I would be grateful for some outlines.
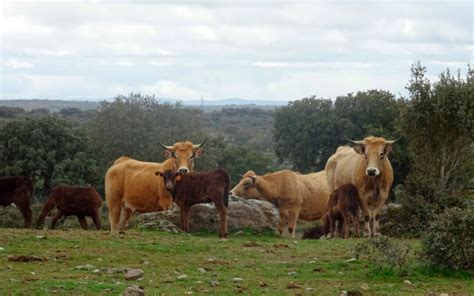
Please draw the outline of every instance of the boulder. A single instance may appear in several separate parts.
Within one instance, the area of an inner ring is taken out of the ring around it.
[[[228,227],[230,231],[246,228],[250,228],[259,231],[267,229],[276,230],[279,219],[279,214],[277,209],[269,202],[257,200],[249,200],[237,197],[231,197],[229,200],[228,215]],[[219,220],[217,211],[212,203],[207,204],[198,204],[193,206],[190,211],[190,231],[211,230],[217,230],[219,226]],[[138,216],[138,228],[149,228],[153,225],[157,225],[161,223],[157,221],[168,221],[176,225],[180,225],[180,217],[179,208],[174,204],[170,210],[162,212],[155,212],[142,214]]]

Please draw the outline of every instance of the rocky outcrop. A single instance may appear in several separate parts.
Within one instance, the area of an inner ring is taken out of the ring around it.
[[[229,230],[236,230],[244,228],[250,228],[259,231],[267,229],[276,230],[279,219],[279,214],[277,209],[269,202],[257,200],[248,200],[237,197],[232,197],[229,199],[228,216],[228,226]],[[197,204],[192,207],[190,213],[190,231],[211,230],[217,230],[219,225],[218,213],[213,204]],[[158,221],[169,221],[176,225],[180,225],[180,219],[179,208],[173,204],[173,208],[164,212],[157,212],[141,214],[138,218],[138,228],[153,228],[154,225],[158,226],[164,223]],[[164,227],[171,229],[171,232],[176,232],[173,227]],[[162,229],[160,227],[155,228]]]

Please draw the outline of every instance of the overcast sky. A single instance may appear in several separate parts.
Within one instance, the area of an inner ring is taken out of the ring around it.
[[[2,2],[0,21],[1,39],[1,99],[37,98],[58,99],[100,99],[136,92],[181,100],[239,98],[278,100],[293,100],[314,95],[327,98],[367,89],[385,89],[397,94],[406,94],[405,87],[409,79],[411,64],[419,60],[426,66],[431,79],[448,67],[465,70],[474,59],[473,14],[473,1],[218,1],[165,1],[50,1]]]

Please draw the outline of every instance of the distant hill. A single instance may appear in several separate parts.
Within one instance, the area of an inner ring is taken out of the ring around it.
[[[16,99],[14,100],[0,100],[0,106],[15,107],[19,107],[27,111],[44,108],[48,109],[52,112],[57,112],[64,108],[76,108],[83,110],[98,109],[100,105],[100,101],[70,100],[57,100],[35,99]],[[204,100],[203,103],[204,111],[213,111],[220,110],[225,107],[232,107],[236,108],[247,107],[258,107],[264,109],[270,110],[280,106],[287,105],[288,101],[266,100],[250,99],[230,98],[229,99],[215,100]],[[183,101],[157,98],[158,100],[167,101],[172,103],[181,102],[184,106],[197,107],[201,107],[201,101],[199,100]],[[112,99],[107,99],[105,100],[109,101]]]

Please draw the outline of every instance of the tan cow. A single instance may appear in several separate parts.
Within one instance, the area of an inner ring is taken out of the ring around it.
[[[262,176],[257,176],[252,170],[244,174],[240,182],[233,188],[230,194],[249,199],[256,199],[269,201],[275,205],[278,209],[280,214],[279,231],[282,234],[287,223],[288,230],[292,238],[294,239],[297,220],[314,221],[322,218],[327,213],[327,205],[329,197],[329,191],[327,187],[326,174],[324,171],[305,175],[302,175],[289,170],[285,170],[274,173],[270,173]]]
[[[148,212],[160,211],[168,209],[172,206],[173,201],[171,195],[166,191],[162,178],[157,180],[155,173],[157,171],[174,170],[178,169],[182,172],[187,172],[192,171],[194,164],[194,159],[203,154],[202,146],[205,141],[198,145],[195,145],[189,141],[176,143],[172,146],[161,145],[166,149],[164,153],[167,158],[163,163],[158,163],[138,161],[128,157],[119,157],[108,170],[105,177],[105,193],[109,211],[110,228],[113,233],[119,231],[127,225],[131,215],[135,212],[143,213]]]
[[[336,153],[329,158],[325,167],[329,189],[331,192],[341,185],[351,183],[355,185],[358,191],[359,198],[361,208],[364,215],[364,235],[369,236],[373,235],[376,236],[380,235],[379,228],[379,213],[387,198],[393,181],[393,170],[387,155],[392,151],[393,144],[398,140],[392,141],[388,141],[383,138],[370,136],[361,141],[348,140],[356,145],[352,148],[347,146],[342,146],[337,149]],[[370,228],[370,221],[373,220],[373,229]]]

